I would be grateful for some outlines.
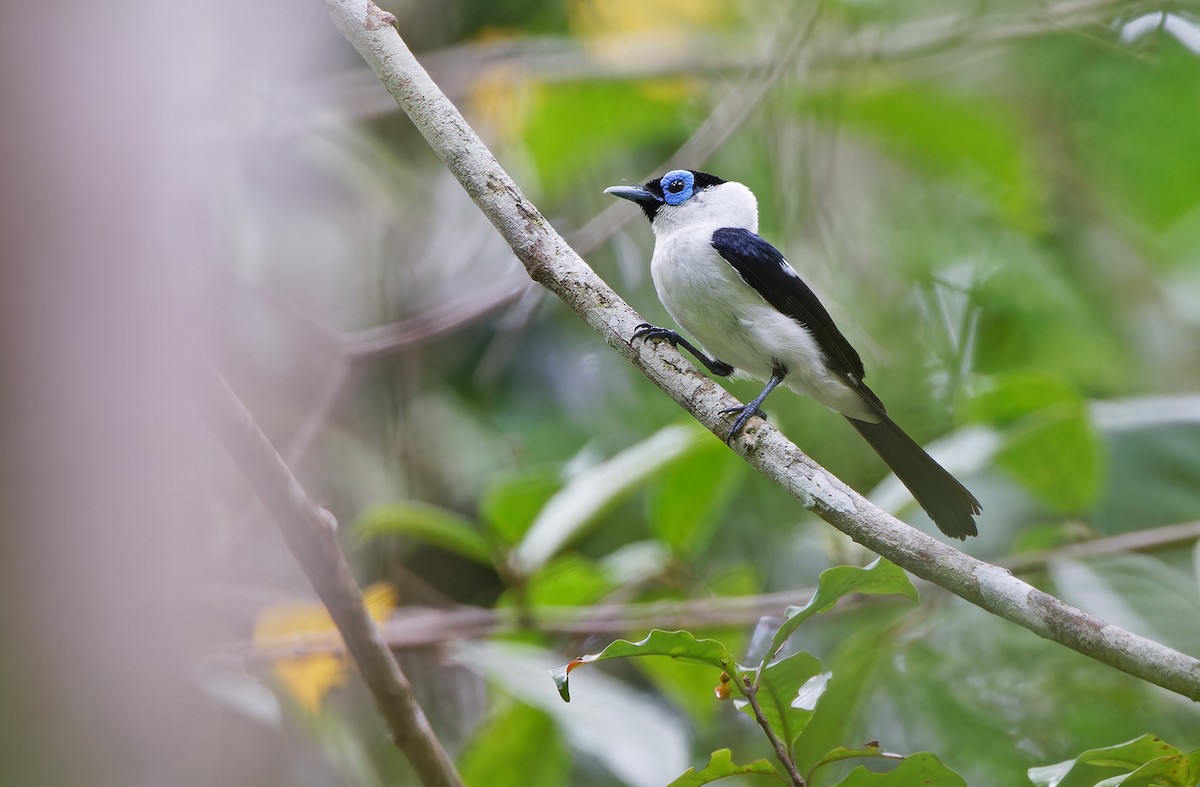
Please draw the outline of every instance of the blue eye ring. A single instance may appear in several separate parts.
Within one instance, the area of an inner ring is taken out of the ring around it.
[[[694,192],[694,174],[687,170],[674,170],[663,176],[660,182],[664,200],[668,205],[677,206],[690,199]]]

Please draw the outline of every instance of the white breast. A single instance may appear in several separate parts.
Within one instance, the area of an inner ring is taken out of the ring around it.
[[[743,374],[762,380],[768,379],[777,365],[789,371],[784,384],[798,393],[808,395],[832,409],[862,420],[876,421],[876,416],[841,378],[827,372],[823,356],[808,330],[767,303],[711,245],[712,233],[721,227],[740,226],[755,232],[757,222],[756,209],[750,221],[735,224],[712,220],[708,210],[695,210],[684,216],[677,210],[667,216],[671,221],[654,220],[656,243],[650,270],[659,298],[687,338],[696,340],[712,358],[730,365]],[[728,183],[716,188],[723,189],[741,185]],[[713,208],[700,203],[695,208]]]

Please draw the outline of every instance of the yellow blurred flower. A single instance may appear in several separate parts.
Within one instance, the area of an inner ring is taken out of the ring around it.
[[[256,647],[267,648],[323,644],[337,635],[336,626],[323,605],[304,602],[285,602],[265,608],[258,616],[253,638]],[[285,690],[305,709],[313,715],[318,715],[324,697],[333,687],[345,683],[347,668],[346,656],[322,652],[281,657],[274,660],[273,669],[276,677]],[[385,620],[398,603],[395,590],[389,583],[376,583],[364,590],[364,599],[369,613],[377,622]]]
[[[714,0],[572,0],[568,13],[569,27],[585,48],[599,61],[619,66],[632,62],[645,63],[666,63],[688,57],[690,51],[707,38],[726,33],[736,22],[735,4]],[[691,94],[697,86],[696,82],[685,77],[662,77],[643,80],[642,88],[648,95],[661,100],[678,100]]]

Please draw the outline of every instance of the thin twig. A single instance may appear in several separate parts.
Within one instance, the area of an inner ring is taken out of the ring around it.
[[[766,616],[781,614],[786,607],[806,605],[815,591],[808,589],[743,596],[702,598],[677,601],[610,603],[586,607],[562,606],[535,606],[527,612],[532,623],[520,621],[515,610],[464,606],[445,608],[403,606],[381,625],[384,638],[391,649],[424,648],[451,641],[510,634],[528,627],[545,634],[577,636],[616,635],[653,628],[701,630],[752,623]],[[1189,522],[1058,547],[1034,554],[1005,558],[996,563],[1016,573],[1038,571],[1053,561],[1133,551],[1146,552],[1200,541],[1200,522]],[[308,636],[264,649],[248,641],[228,644],[221,652],[252,660],[275,658],[321,652],[340,652],[344,647],[336,637]],[[839,609],[886,600],[886,596],[866,596],[844,601]],[[920,580],[922,586],[938,587]]]
[[[631,603],[609,603],[588,607],[564,606],[536,606],[524,611],[511,608],[490,609],[468,606],[441,608],[406,606],[396,610],[382,626],[382,633],[389,646],[395,649],[430,647],[449,641],[480,638],[531,629],[546,634],[581,636],[600,634],[618,635],[653,628],[680,628],[698,630],[743,625],[770,615],[781,614],[788,606],[805,604],[813,596],[813,588],[794,591],[746,596]],[[221,649],[223,653],[255,660],[322,652],[338,652],[342,646],[334,637],[306,636],[263,648],[249,641],[232,643]]]
[[[328,370],[317,401],[304,418],[299,427],[288,441],[285,450],[287,463],[291,466],[296,466],[301,461],[330,415],[339,397],[350,372],[349,365],[344,355],[340,353]]]
[[[446,335],[462,328],[497,310],[518,300],[531,289],[532,284],[524,283],[519,285],[471,293],[461,298],[402,321],[346,334],[344,338],[349,357],[355,360],[365,360],[402,350]]]
[[[1024,573],[1037,570],[1056,560],[1084,558],[1120,552],[1147,552],[1200,540],[1200,521],[1136,531],[1062,546],[1032,554],[1011,556],[997,563],[1015,573]]]
[[[199,404],[203,416],[244,474],[276,522],[285,541],[328,610],[375,701],[396,745],[402,750],[425,785],[429,787],[463,787],[453,762],[437,739],[408,682],[366,608],[361,593],[336,537],[337,522],[332,515],[311,500],[245,407],[214,370],[201,381]]]
[[[770,742],[777,757],[784,767],[794,787],[806,787],[806,782],[799,772],[786,746],[776,733],[765,716],[757,699],[758,687],[749,677],[742,675],[741,679],[742,683],[742,691],[753,711],[754,717]]]
[[[394,19],[367,0],[324,0],[338,29],[366,60],[433,149],[505,239],[533,279],[552,291],[645,375],[714,434],[723,436],[729,425],[721,412],[739,403],[669,346],[648,346],[630,339],[641,319],[564,241],[504,170],[456,108],[435,85],[398,35]],[[748,463],[796,497],[807,508],[867,548],[984,609],[1097,660],[1192,699],[1200,700],[1200,660],[1095,618],[1018,579],[1004,569],[973,558],[905,524],[875,506],[808,457],[775,428],[765,423],[756,425],[732,446]]]

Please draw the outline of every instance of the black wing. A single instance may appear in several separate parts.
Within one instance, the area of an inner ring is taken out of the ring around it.
[[[860,357],[836,326],[829,314],[812,291],[800,278],[777,249],[754,233],[742,228],[722,228],[715,231],[712,238],[712,247],[737,271],[741,278],[777,310],[791,317],[808,329],[831,367],[844,376],[876,402],[877,398],[861,383],[865,373]]]

